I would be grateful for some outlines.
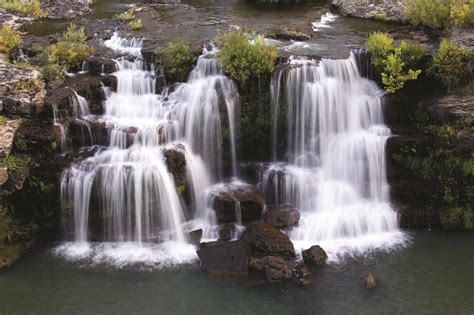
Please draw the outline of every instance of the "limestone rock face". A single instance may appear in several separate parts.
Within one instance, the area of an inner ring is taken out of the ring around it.
[[[46,91],[39,72],[35,69],[21,68],[17,68],[5,62],[0,55],[0,110],[2,107],[5,114],[27,116],[33,115],[42,111],[44,100],[46,96]]]
[[[343,15],[356,17],[373,19],[377,18],[392,21],[396,21],[398,22],[403,21],[403,15],[405,8],[403,1],[399,0],[333,0],[332,3]]]
[[[20,118],[15,120],[9,120],[5,123],[4,124],[0,124],[0,158],[3,158],[9,155],[11,151],[13,146],[13,142],[15,135],[16,132],[20,126],[21,122]]]

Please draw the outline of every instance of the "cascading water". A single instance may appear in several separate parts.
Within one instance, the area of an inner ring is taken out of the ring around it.
[[[397,214],[390,206],[385,166],[385,143],[391,131],[384,125],[381,100],[382,92],[375,83],[360,76],[355,56],[351,54],[350,58],[345,60],[323,59],[319,61],[302,58],[292,58],[288,64],[276,73],[272,82],[274,136],[273,134],[274,158],[278,156],[278,123],[279,109],[286,108],[287,150],[286,155],[287,163],[274,163],[267,168],[262,177],[263,187],[272,202],[278,204],[293,204],[301,210],[300,224],[289,233],[296,246],[304,249],[317,243],[324,247],[333,258],[349,250],[363,250],[390,245],[404,241],[397,227]]]
[[[92,257],[95,262],[106,261],[121,265],[138,262],[156,266],[183,262],[196,258],[195,248],[188,243],[187,233],[194,228],[202,228],[208,237],[215,221],[206,202],[207,190],[215,180],[222,178],[223,170],[222,143],[224,126],[228,126],[233,172],[236,173],[235,117],[238,113],[238,94],[233,82],[223,75],[213,56],[214,52],[205,50],[186,83],[179,84],[172,92],[164,91],[161,96],[155,92],[155,69],[149,69],[139,53],[142,40],[124,40],[114,33],[113,37],[103,45],[136,56],[133,62],[123,57],[116,59],[117,92],[108,91],[103,115],[94,117],[81,106],[80,98],[74,105],[74,114],[84,120],[95,121],[106,126],[109,136],[109,147],[100,147],[94,155],[74,164],[64,172],[61,185],[63,203],[69,210],[74,242],[66,243],[58,248],[58,253],[74,258]],[[188,209],[181,200],[174,181],[168,170],[164,154],[165,150],[174,150],[185,157],[190,194],[193,201],[194,209]],[[103,233],[96,235],[94,223],[101,218]],[[91,235],[102,243],[90,243]]]

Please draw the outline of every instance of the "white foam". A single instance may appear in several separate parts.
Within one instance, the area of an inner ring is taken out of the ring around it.
[[[326,14],[322,15],[319,21],[315,22],[312,23],[312,27],[314,32],[317,32],[323,29],[332,28],[330,25],[330,23],[334,22],[338,16],[328,12]]]

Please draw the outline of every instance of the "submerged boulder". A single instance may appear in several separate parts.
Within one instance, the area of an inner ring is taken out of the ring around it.
[[[262,260],[262,264],[266,277],[269,282],[277,282],[292,279],[292,272],[291,263],[287,260],[281,257],[273,256],[265,256]]]
[[[371,272],[369,272],[364,278],[364,288],[368,290],[372,289],[377,287],[377,281],[373,273]]]
[[[302,252],[303,259],[307,264],[312,265],[323,265],[326,261],[328,257],[325,251],[319,245],[315,245],[310,248]]]
[[[219,223],[238,223],[241,219],[241,223],[245,223],[260,219],[264,208],[265,202],[264,196],[256,187],[242,183],[231,183],[229,184],[223,184],[215,186],[211,192],[212,206],[216,213]]]
[[[244,276],[248,275],[249,269],[249,259],[246,248],[245,243],[239,240],[240,241],[230,241],[228,242],[218,241],[206,243],[201,243],[201,247],[197,252],[201,262],[201,268],[211,273],[236,275],[239,276]]]
[[[248,246],[250,254],[254,257],[277,256],[287,259],[293,259],[295,256],[295,251],[293,245],[288,236],[276,228],[262,221],[255,221],[249,225],[243,233],[241,240]]]
[[[300,218],[300,214],[299,210],[295,208],[290,205],[282,205],[276,206],[268,206],[265,211],[265,221],[271,225],[278,228],[284,228],[293,226],[298,223]]]

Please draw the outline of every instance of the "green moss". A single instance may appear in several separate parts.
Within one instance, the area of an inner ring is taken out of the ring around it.
[[[27,156],[19,156],[11,155],[11,154],[1,160],[0,161],[0,167],[6,167],[9,171],[13,171],[18,169],[21,168],[29,166],[31,159]]]
[[[192,69],[194,62],[194,57],[191,52],[190,47],[182,41],[177,41],[173,42],[169,42],[165,47],[156,49],[154,53],[155,57],[155,63],[158,65],[163,67],[165,74],[167,78],[173,81],[185,81],[188,75]]]
[[[220,34],[216,39],[220,49],[218,54],[218,58],[221,65],[225,72],[229,74],[231,78],[241,83],[247,83],[250,79],[259,77],[263,75],[271,73],[274,69],[277,56],[277,52],[274,47],[270,47],[265,45],[263,37],[255,37],[252,42],[249,34],[243,30],[234,30]]]
[[[186,185],[184,184],[182,184],[177,187],[177,192],[179,196],[182,196],[184,193],[186,189]]]
[[[1,115],[0,116],[0,125],[3,125],[7,123],[7,118],[5,116]]]

